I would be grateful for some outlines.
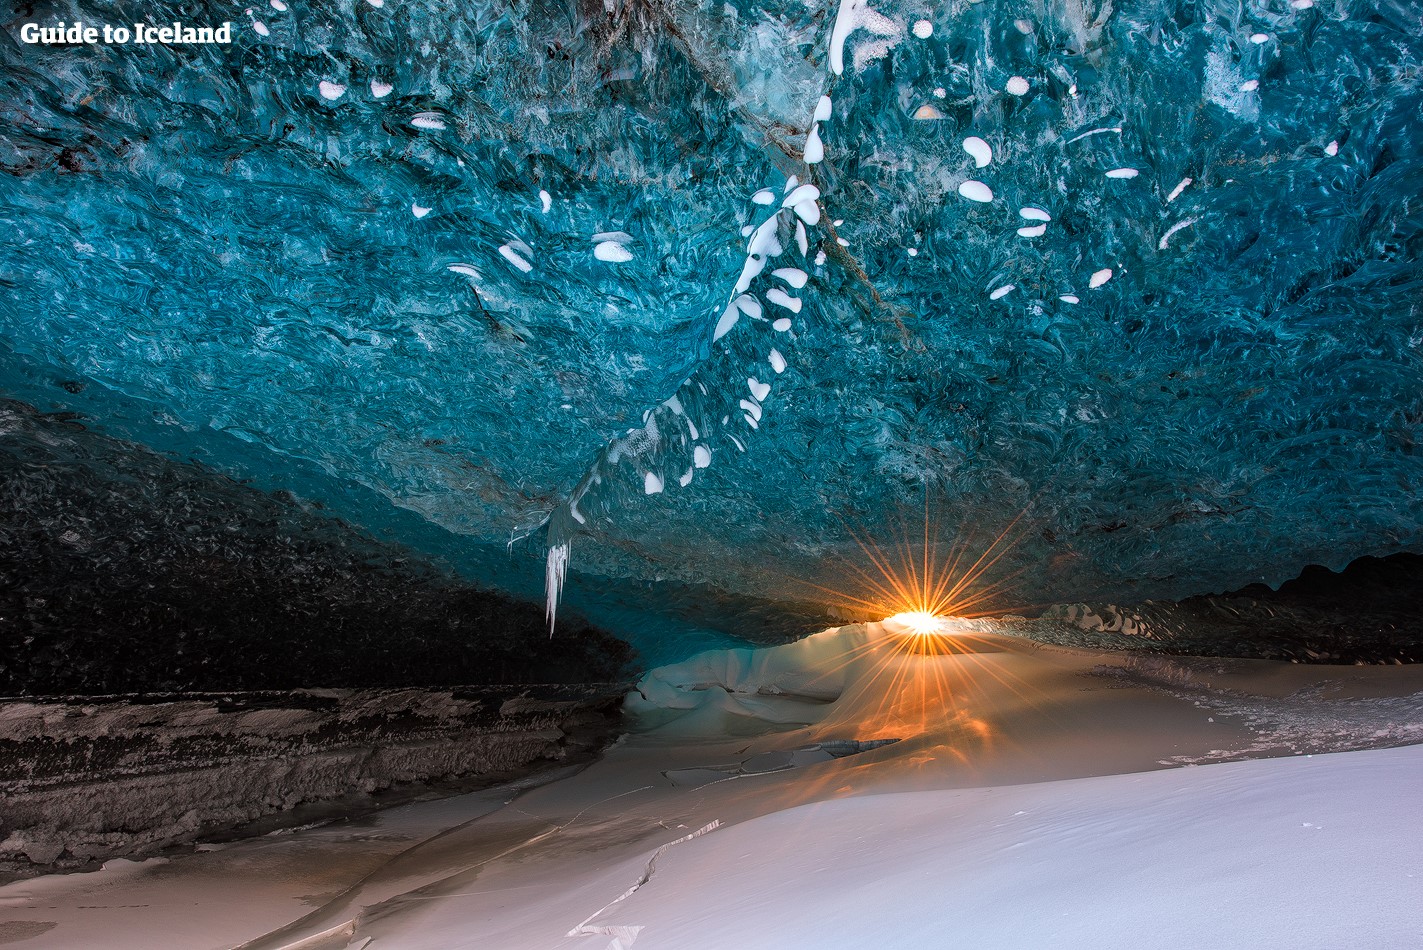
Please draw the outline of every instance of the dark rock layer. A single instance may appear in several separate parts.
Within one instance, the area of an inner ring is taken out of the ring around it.
[[[1128,605],[1094,604],[1062,604],[1044,612],[1043,618],[1061,620],[1084,631],[1113,639],[1101,645],[1173,653],[1251,657],[1321,663],[1407,663],[1423,661],[1423,555],[1403,552],[1382,558],[1360,557],[1338,573],[1315,564],[1275,590],[1260,583],[1227,593]]]
[[[465,789],[521,776],[553,764],[581,761],[604,746],[619,724],[620,687],[537,686],[443,690],[303,690],[286,693],[193,694],[99,699],[72,697],[0,704],[0,875],[26,874],[40,869],[79,868],[116,856],[140,856],[199,837],[225,837],[258,818],[278,825],[310,820],[312,803],[327,803],[332,814],[347,815],[429,791],[430,784],[460,781]]]
[[[295,497],[261,493],[192,462],[177,461],[91,430],[65,414],[42,414],[22,402],[0,401],[0,695],[95,694],[170,691],[606,681],[622,679],[633,656],[627,644],[570,616],[562,620],[556,640],[549,640],[541,606],[482,589],[397,545],[380,542]]]

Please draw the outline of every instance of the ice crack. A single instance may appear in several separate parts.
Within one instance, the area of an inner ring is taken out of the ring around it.
[[[717,819],[690,833],[661,846],[651,855],[637,881],[615,899],[596,911],[567,933],[569,937],[589,935],[613,936],[613,940],[606,950],[625,950],[630,947],[644,927],[640,925],[591,925],[593,920],[615,905],[625,900],[650,881],[655,872],[657,859],[672,847],[695,839],[719,828],[723,822]]]

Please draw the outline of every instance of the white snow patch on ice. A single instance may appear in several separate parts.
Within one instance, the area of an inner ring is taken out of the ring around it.
[[[912,29],[914,36],[920,39],[927,39],[932,36],[934,30],[933,25],[929,20],[921,19],[914,23]]]
[[[727,306],[720,318],[714,330],[713,341],[719,340],[732,330],[740,319],[740,310],[734,303]]]
[[[528,273],[533,269],[533,265],[519,253],[512,241],[499,246],[498,251],[502,257],[521,272]]]
[[[794,289],[800,289],[804,287],[808,279],[808,275],[802,270],[798,268],[789,267],[785,268],[779,268],[772,271],[772,276],[781,279]]]
[[[428,215],[432,209],[431,207],[422,206],[417,203],[412,203],[411,208],[411,212],[416,219],[421,219]]]
[[[1022,96],[1028,93],[1030,85],[1027,79],[1021,76],[1013,76],[1007,82],[1005,86],[1005,91],[1014,96]]]
[[[974,202],[987,203],[993,200],[993,193],[987,185],[977,180],[967,180],[958,185],[958,193],[963,197]]]
[[[977,168],[985,168],[992,162],[993,154],[991,147],[985,140],[977,136],[969,136],[962,141],[962,149],[972,157]]]
[[[833,74],[842,76],[844,69],[844,45],[850,34],[858,26],[857,17],[859,10],[865,6],[865,0],[841,0],[830,37],[830,67]]]
[[[327,100],[335,100],[341,97],[346,92],[347,88],[345,85],[326,80],[322,80],[319,84],[320,95]]]
[[[804,184],[798,186],[786,195],[782,202],[782,208],[795,207],[803,202],[814,202],[822,196],[818,187],[812,184]]]
[[[1158,249],[1163,250],[1167,249],[1170,238],[1181,230],[1195,223],[1196,218],[1187,218],[1175,224],[1163,234],[1158,243]]]
[[[777,236],[779,219],[777,215],[773,215],[758,227],[748,242],[747,258],[733,293],[741,294],[749,288],[751,283],[764,269],[768,258],[777,256],[784,251]]]
[[[820,220],[821,214],[819,205],[814,200],[807,200],[799,203],[794,206],[794,212],[804,223],[813,226]]]
[[[1114,179],[1133,179],[1139,175],[1139,169],[1128,167],[1121,167],[1110,170],[1105,173],[1106,177]]]
[[[1065,144],[1070,144],[1075,142],[1095,135],[1112,133],[1121,134],[1123,128],[1119,127],[1099,127],[1081,133],[1066,140]]]
[[[612,263],[621,263],[633,260],[634,256],[626,247],[615,241],[604,241],[597,244],[593,250],[594,256],[599,260]]]
[[[1033,238],[1041,236],[1046,232],[1047,224],[1037,224],[1039,225],[1021,227],[1017,229],[1017,234],[1022,237],[1029,238]]]
[[[1017,288],[1015,284],[1010,283],[994,289],[989,295],[990,300],[997,300],[1003,298]]]
[[[415,114],[411,119],[411,125],[417,128],[434,131],[442,130],[446,128],[446,124],[444,120],[438,113],[428,112],[423,112]]]
[[[765,291],[766,301],[798,314],[802,308],[802,301],[798,298],[792,297],[785,292],[778,288],[771,288]]]
[[[373,78],[370,82],[370,91],[373,97],[378,99],[383,98],[388,95],[393,91],[393,85]]]
[[[822,161],[824,157],[824,146],[819,134],[819,128],[818,124],[813,123],[804,145],[802,159],[806,164],[816,164]]]
[[[1112,268],[1103,268],[1094,272],[1089,279],[1089,288],[1094,289],[1101,287],[1113,277],[1114,272]]]

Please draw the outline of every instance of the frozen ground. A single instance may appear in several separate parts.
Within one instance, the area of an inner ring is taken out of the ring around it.
[[[356,823],[339,823],[139,864],[112,862],[103,872],[33,880],[0,888],[0,942],[23,948],[339,948],[591,948],[595,950],[724,947],[1146,947],[1415,948],[1423,944],[1423,861],[1419,856],[1423,721],[1423,669],[1413,667],[1307,667],[1261,661],[1140,659],[1036,644],[1014,638],[1011,624],[979,622],[925,649],[881,624],[843,627],[785,647],[712,653],[648,674],[627,703],[632,731],[600,761],[551,783],[404,806]]]
[[[271,828],[309,823],[315,815],[368,811],[424,794],[432,783],[466,782],[465,789],[507,781],[555,763],[569,764],[599,750],[615,732],[621,688],[611,684],[600,689],[551,685],[425,689],[316,690],[98,697],[45,697],[0,702],[0,881],[48,870],[92,869],[111,857],[149,857],[167,847],[240,830],[259,820]]]

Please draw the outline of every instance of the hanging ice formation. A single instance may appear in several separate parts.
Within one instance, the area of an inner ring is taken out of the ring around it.
[[[647,495],[663,493],[671,479],[684,488],[722,452],[746,452],[749,436],[759,429],[776,377],[787,369],[786,355],[796,321],[805,319],[800,291],[808,284],[814,230],[822,216],[820,188],[791,175],[777,196],[772,188],[761,188],[750,197],[753,205],[772,209],[749,234],[744,266],[711,333],[710,350],[695,371],[664,402],[644,412],[642,424],[611,440],[599,451],[564,504],[554,509],[547,518],[546,614],[552,636],[575,535],[593,519],[608,517],[618,494],[612,487],[632,478]],[[829,61],[834,76],[843,73],[843,47],[849,34],[873,14],[862,0],[842,0],[830,38]],[[801,157],[807,167],[820,163],[825,153],[819,130],[832,118],[832,99],[824,94],[815,103]],[[760,335],[733,351],[727,337],[732,333]],[[749,367],[742,354],[750,347],[759,356]]]
[[[711,351],[698,368],[663,402],[645,412],[642,424],[611,440],[600,450],[566,501],[550,514],[547,522],[546,613],[552,630],[575,534],[593,519],[608,517],[617,494],[611,487],[631,478],[648,495],[662,493],[673,480],[680,488],[690,485],[698,470],[709,467],[719,453],[746,450],[748,435],[758,429],[773,389],[773,379],[788,367],[784,355],[795,319],[801,318],[803,301],[797,294],[808,283],[806,260],[812,242],[808,229],[820,220],[819,191],[815,185],[799,184],[794,176],[788,180],[779,204],[750,234],[745,262],[726,306],[711,332]],[[753,345],[761,358],[749,368],[725,339],[734,332],[761,334]],[[815,116],[829,116],[829,99],[824,99]]]

